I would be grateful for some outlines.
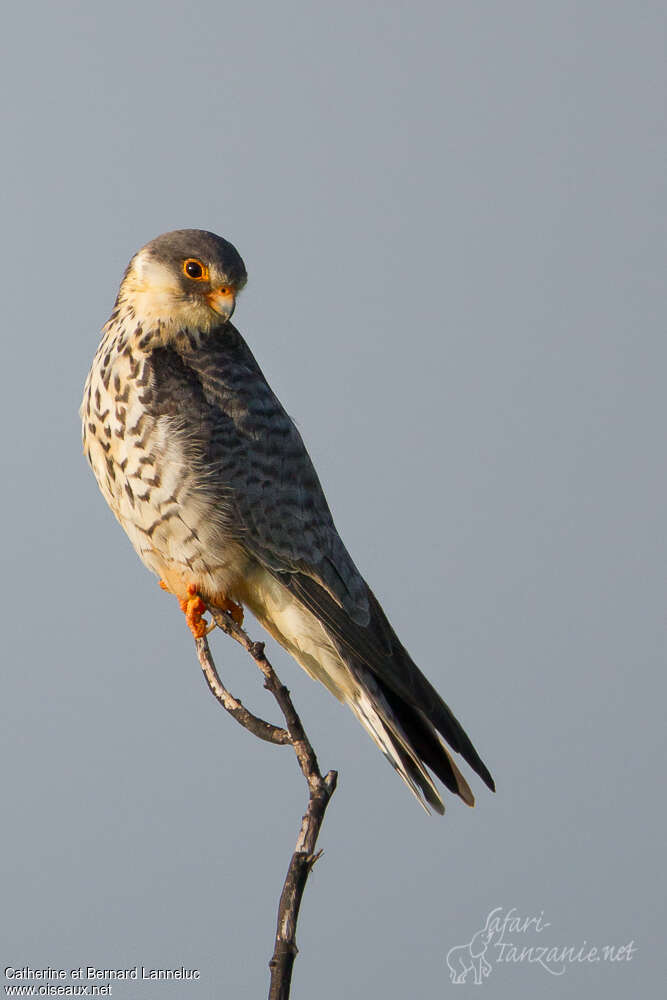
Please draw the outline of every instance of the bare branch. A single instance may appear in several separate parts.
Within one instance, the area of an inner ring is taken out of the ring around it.
[[[271,975],[269,1000],[289,1000],[294,960],[298,951],[296,944],[296,930],[300,906],[308,876],[322,852],[315,853],[316,843],[327,806],[336,788],[337,773],[331,770],[323,777],[314,751],[292,702],[288,689],[282,684],[265,655],[263,642],[253,642],[243,628],[227,613],[214,608],[208,608],[217,626],[242,645],[252,657],[265,677],[264,685],[274,696],[285,718],[286,730],[272,725],[249,712],[223,685],[212,658],[206,637],[196,639],[197,654],[210,690],[223,707],[243,726],[261,739],[280,745],[291,744],[308,785],[309,799],[306,811],[302,818],[295,849],[290,862],[280,898],[273,955],[269,963]]]
[[[239,700],[234,697],[222,683],[214,663],[206,636],[195,640],[197,655],[210,690],[214,696],[231,716],[240,724],[260,739],[279,745],[291,744],[290,736],[286,730],[275,726],[265,721],[248,711]]]

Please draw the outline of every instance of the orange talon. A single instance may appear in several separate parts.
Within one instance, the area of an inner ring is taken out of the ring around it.
[[[203,637],[215,628],[215,621],[209,624],[203,617],[207,610],[207,605],[197,591],[197,584],[189,583],[186,587],[187,598],[178,598],[179,605],[186,618],[186,622],[195,639]],[[211,605],[228,613],[240,627],[243,623],[244,613],[241,605],[222,595],[217,595],[211,599]],[[171,592],[170,588],[163,579],[158,582],[162,589]]]
[[[208,624],[205,620],[201,619],[195,622],[188,619],[188,625],[195,639],[203,638],[208,633]]]
[[[195,638],[201,638],[207,634],[212,628],[203,617],[207,609],[205,602],[199,595],[195,584],[188,584],[186,589],[188,597],[182,599],[178,598],[179,605],[186,618],[186,622],[190,630]],[[167,591],[169,588],[165,585],[164,581],[160,581],[160,586]]]
[[[244,614],[242,606],[227,598],[222,597],[215,600],[215,606],[229,613],[238,626],[242,626],[244,617]]]
[[[206,605],[198,595],[187,602],[187,614],[192,617],[197,616],[201,616],[206,610]]]
[[[195,638],[201,638],[207,634],[208,628],[208,622],[203,619],[203,615],[206,611],[206,604],[196,592],[196,587],[192,584],[187,587],[188,593],[192,595],[189,600],[182,602],[181,605],[185,613],[187,624]]]

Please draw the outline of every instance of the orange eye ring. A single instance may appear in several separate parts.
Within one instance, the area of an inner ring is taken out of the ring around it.
[[[204,281],[209,279],[209,271],[207,266],[201,260],[194,258],[187,258],[183,263],[183,272],[189,279],[197,281]]]

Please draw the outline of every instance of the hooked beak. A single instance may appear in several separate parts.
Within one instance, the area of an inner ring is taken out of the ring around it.
[[[207,301],[211,308],[226,321],[230,319],[233,313],[235,306],[235,294],[234,289],[229,286],[223,286],[212,291],[206,295]]]

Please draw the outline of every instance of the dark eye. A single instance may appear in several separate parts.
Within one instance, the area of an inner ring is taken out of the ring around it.
[[[185,259],[183,266],[184,273],[190,278],[194,280],[200,280],[206,277],[206,269],[202,262],[193,258]]]

